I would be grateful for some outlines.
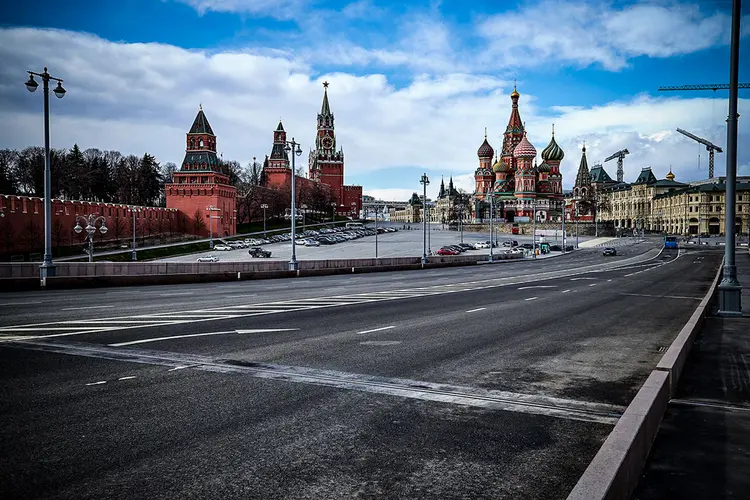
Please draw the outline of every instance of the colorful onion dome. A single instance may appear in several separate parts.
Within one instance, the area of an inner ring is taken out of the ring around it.
[[[672,181],[674,181],[675,177],[676,176],[672,173],[671,166],[669,172],[666,176],[666,179]]]
[[[477,154],[480,159],[488,158],[492,158],[494,155],[494,149],[490,145],[485,137],[484,141],[478,150]]]
[[[541,154],[543,160],[548,161],[559,161],[563,160],[564,156],[564,152],[556,142],[554,136],[554,128],[553,130],[552,137],[548,145],[544,149]]]
[[[495,163],[492,168],[493,172],[496,173],[501,173],[508,172],[508,167],[506,163],[504,162],[502,158],[499,158]]]
[[[545,161],[544,161],[537,167],[537,171],[541,173],[548,173],[550,172],[550,168],[549,164]]]
[[[512,93],[510,94],[511,98],[518,98],[520,95],[517,91],[515,83],[514,84],[514,89]]]
[[[514,158],[535,158],[537,153],[533,145],[528,141],[526,132],[525,131],[522,140],[518,144],[514,150],[513,153]]]

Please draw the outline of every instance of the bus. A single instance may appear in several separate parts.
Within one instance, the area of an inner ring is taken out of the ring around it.
[[[353,229],[362,229],[364,228],[364,224],[359,222],[349,222],[345,224],[345,228],[348,230]]]
[[[677,249],[678,247],[678,241],[676,236],[665,236],[664,239],[664,248],[669,249]]]

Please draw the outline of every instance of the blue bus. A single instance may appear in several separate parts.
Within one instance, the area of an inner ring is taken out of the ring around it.
[[[665,236],[664,239],[664,248],[669,249],[674,248],[672,249],[677,249],[678,247],[678,241],[676,236]]]

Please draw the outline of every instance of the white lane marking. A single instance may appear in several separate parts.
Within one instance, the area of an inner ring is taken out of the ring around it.
[[[567,289],[565,290],[564,290],[560,293],[567,293],[571,291],[571,289]]]
[[[537,299],[539,297],[532,297],[524,299],[525,301],[529,301]]]
[[[519,287],[518,290],[522,290],[540,288],[556,288],[559,286],[555,285],[535,285],[531,286]]]
[[[586,277],[578,277],[576,278],[571,278],[570,281],[585,280],[594,280],[598,278]]]
[[[168,370],[169,371],[175,371],[193,367],[197,366],[199,365],[184,365],[180,366],[177,366]]]
[[[634,275],[635,274],[637,273],[631,273],[624,276],[625,277],[629,277]]]
[[[626,259],[615,265],[608,263],[552,271],[548,271],[520,276],[510,276],[480,280],[487,284],[481,288],[490,288],[505,287],[528,283],[533,283],[540,280],[559,279],[582,274],[617,270],[620,266],[629,265],[633,262],[648,262],[653,260],[661,254],[661,249],[655,257],[649,257],[643,260],[646,254]],[[398,295],[408,290],[393,290],[389,292],[400,292],[388,295],[378,296],[377,301],[396,300],[400,298],[422,297],[428,295],[436,295],[456,292],[458,290],[448,290],[442,285],[410,288],[411,294],[407,296]],[[80,335],[104,331],[154,327],[164,325],[163,321],[155,324],[116,324],[110,327],[98,328],[94,329],[86,324],[85,330],[38,336],[34,338],[47,338]],[[331,303],[320,303],[332,299],[326,297],[308,299],[297,299],[289,302],[295,302],[301,307],[288,310],[295,311],[311,305],[309,300],[318,301],[312,305],[316,308],[336,307],[350,304],[337,302],[334,297]],[[47,322],[22,325],[0,327],[0,332],[33,331],[27,327],[44,327],[61,324],[61,322]],[[193,319],[175,319],[164,317],[161,319],[169,321],[168,325],[176,325],[184,323],[194,323],[224,319],[221,317],[201,317]],[[249,311],[245,314],[237,315],[227,315],[226,318],[247,317],[285,312],[277,310],[265,311]],[[137,318],[158,318],[158,315],[138,315],[110,318],[114,320]],[[238,306],[215,307],[214,311],[235,310]],[[353,295],[351,304],[361,303],[364,301]],[[33,328],[37,331],[45,331],[51,328]],[[371,297],[378,292],[363,294]],[[184,314],[189,314],[191,310],[185,310]],[[62,322],[62,324],[69,323],[81,323],[79,322]],[[674,259],[661,265],[673,262],[677,259]],[[253,305],[263,307],[262,303]],[[165,295],[174,296],[174,293]]]
[[[108,382],[104,381],[100,381],[96,382],[84,384],[87,386],[90,386],[106,384]]]
[[[611,282],[612,280],[613,279],[608,279],[607,282]]]
[[[365,345],[384,346],[397,345],[402,343],[402,341],[364,341],[359,343],[361,344],[359,345]]]
[[[466,313],[471,313],[481,311],[486,309],[486,307],[481,307],[479,308],[474,309],[470,310],[467,310]]]
[[[163,294],[159,294],[160,297],[171,297],[175,296],[192,295],[196,293],[194,292],[175,292],[173,293]]]
[[[591,283],[593,284],[590,284],[587,286],[592,287],[598,285],[595,283]]]
[[[619,293],[619,295],[652,298],[665,298],[678,299],[699,300],[703,299],[700,297],[682,296],[670,295],[652,295],[648,294],[628,293]]]
[[[624,410],[623,406],[509,392],[407,379],[391,378],[298,366],[289,366],[264,363],[249,366],[240,360],[217,361],[213,357],[134,349],[117,349],[95,344],[81,344],[69,345],[52,342],[14,342],[14,347],[46,352],[161,366],[176,368],[193,363],[193,368],[209,372],[242,375],[258,378],[338,388],[405,398],[507,411],[544,415],[581,421],[595,422],[614,425]]]
[[[256,333],[271,332],[288,331],[299,330],[295,328],[290,329],[267,329],[245,330],[236,330],[216,332],[210,332],[194,334],[176,335],[163,337],[142,339],[138,340],[119,343],[109,344],[112,347],[120,347],[132,345],[170,340],[207,336],[231,334],[239,334]]]
[[[88,306],[76,307],[64,308],[60,310],[62,311],[75,311],[93,309],[98,309],[113,308],[116,306],[112,305],[104,305],[100,306]]]
[[[126,377],[121,377],[117,379],[119,381],[135,379],[137,377],[135,376],[124,376]]]
[[[26,301],[24,302],[16,302],[0,303],[0,306],[5,306],[24,305],[22,306],[28,305],[41,304],[46,302],[44,301]]]
[[[392,326],[387,326],[374,329],[357,332],[359,335],[381,331],[395,328],[395,325],[390,325]]]

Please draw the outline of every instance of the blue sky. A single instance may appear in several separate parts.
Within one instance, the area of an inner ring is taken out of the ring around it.
[[[185,134],[201,101],[225,156],[245,163],[269,153],[273,129],[280,118],[303,145],[312,143],[324,80],[331,81],[330,94],[340,144],[346,155],[346,183],[363,184],[366,194],[401,199],[418,188],[419,173],[426,170],[433,179],[453,175],[459,185],[471,192],[477,149],[488,126],[490,142],[497,148],[508,118],[513,80],[518,82],[521,115],[539,152],[548,142],[552,123],[556,123],[556,138],[567,153],[562,166],[565,188],[571,187],[580,158],[580,146],[586,141],[591,164],[626,146],[632,153],[626,160],[626,180],[633,180],[643,166],[652,166],[660,178],[671,167],[681,181],[705,177],[705,152],[673,130],[680,127],[724,145],[727,92],[657,93],[660,85],[728,82],[730,1],[597,1],[545,0],[532,2],[460,1],[184,0],[67,1],[62,9],[58,1],[38,0],[4,12],[0,32],[0,105],[0,118],[19,124],[0,140],[0,148],[40,144],[39,101],[17,84],[26,70],[49,65],[51,73],[65,77],[69,95],[53,105],[52,145],[63,148],[72,144],[139,154],[149,150],[161,161],[181,162]],[[750,176],[750,150],[740,147],[740,172]],[[750,81],[750,72],[742,57],[740,81]],[[745,93],[741,93],[740,114],[750,113]],[[750,131],[741,119],[740,133],[747,144]],[[740,55],[748,55],[749,38],[744,35]],[[724,155],[717,156],[717,172],[724,172]],[[750,32],[745,8],[742,35]]]

